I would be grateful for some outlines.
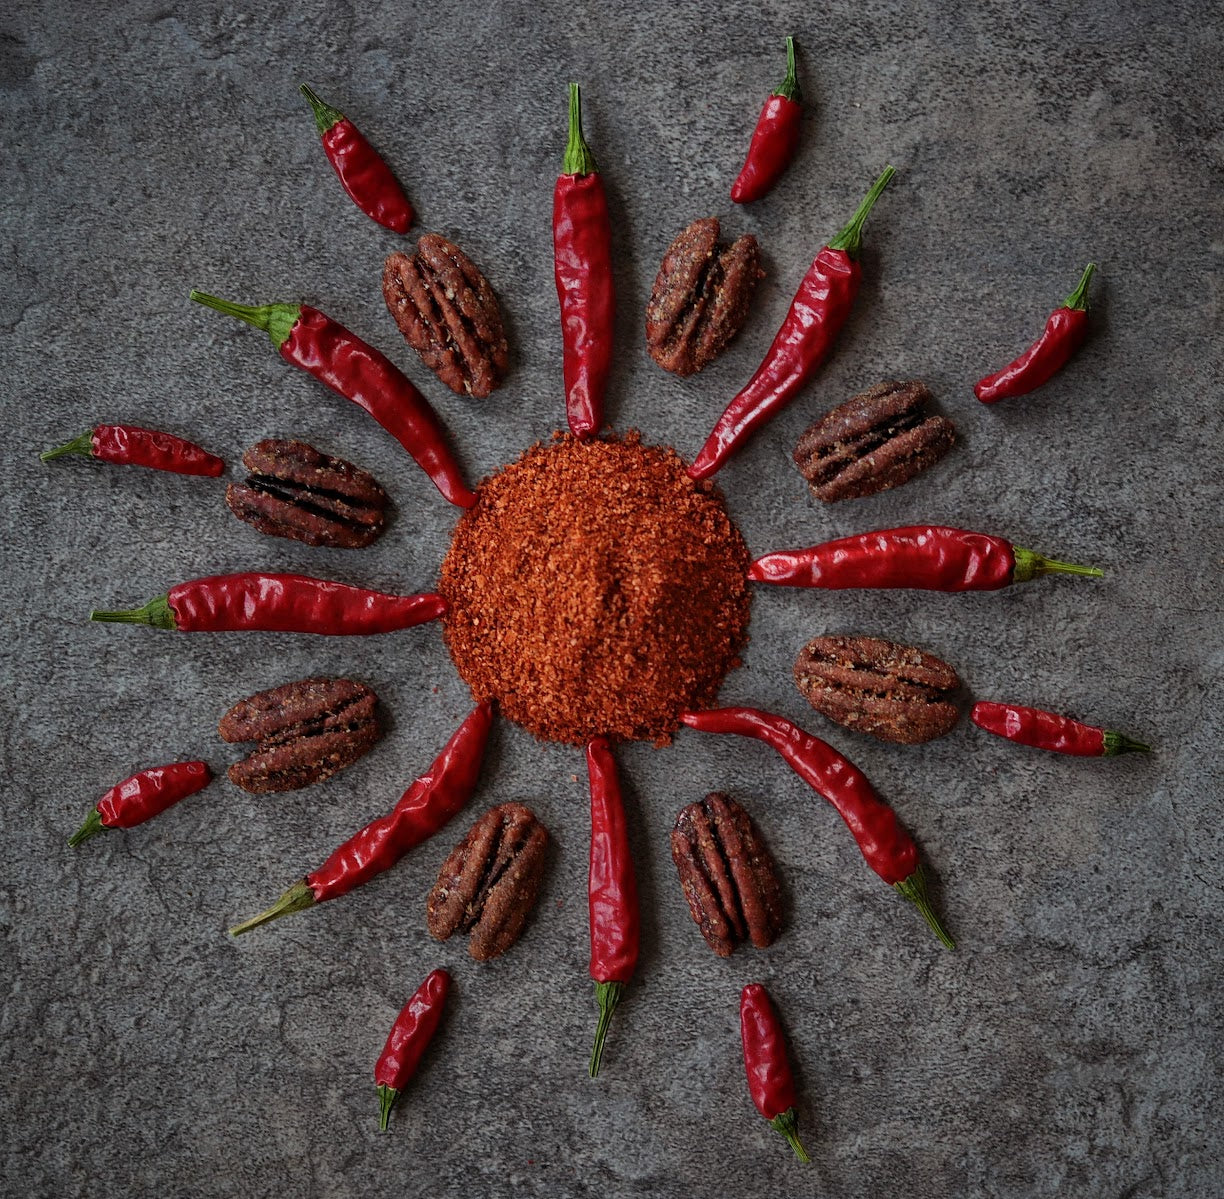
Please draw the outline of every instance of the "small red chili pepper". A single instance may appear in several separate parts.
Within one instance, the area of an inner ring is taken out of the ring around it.
[[[553,228],[556,287],[560,306],[563,340],[563,367],[568,425],[575,436],[582,439],[602,428],[606,387],[612,359],[614,323],[614,293],[611,258],[611,223],[605,191],[592,153],[582,134],[579,85],[569,84],[569,133],[561,171],[554,190]]]
[[[1152,752],[1149,746],[1115,731],[1089,725],[1072,718],[1033,708],[992,702],[975,703],[970,715],[974,724],[986,731],[1020,744],[1070,755],[1094,757],[1112,756],[1128,752]]]
[[[376,1064],[374,1073],[379,1100],[379,1126],[382,1131],[387,1130],[390,1112],[400,1093],[416,1072],[422,1057],[438,1028],[450,989],[451,977],[445,969],[435,969],[427,977],[398,1015]]]
[[[590,975],[595,982],[599,1016],[588,1072],[593,1079],[598,1073],[611,1018],[636,967],[639,952],[640,922],[637,890],[620,787],[614,758],[606,737],[596,737],[586,746],[591,806],[591,836],[589,866]]]
[[[450,449],[438,417],[421,392],[387,357],[320,311],[306,305],[275,304],[255,307],[238,304],[193,290],[190,299],[265,331],[282,356],[367,412],[406,449],[447,500],[461,507],[470,507],[476,502]]]
[[[476,786],[492,721],[493,705],[487,701],[474,709],[459,727],[427,771],[408,788],[390,813],[375,819],[338,847],[320,867],[286,890],[272,907],[229,930],[237,936],[272,920],[343,895],[391,868],[410,850],[435,834],[464,807]]]
[[[753,202],[765,196],[775,185],[793,158],[799,144],[802,95],[797,81],[794,38],[786,37],[787,66],[785,76],[781,84],[765,103],[754,131],[745,163],[731,189],[731,199],[738,203]]]
[[[741,993],[740,1010],[741,1033],[748,1086],[755,1105],[760,1113],[788,1142],[800,1162],[807,1163],[811,1160],[799,1139],[797,1128],[797,1094],[784,1035],[776,1010],[764,986],[758,982],[744,987]]]
[[[413,223],[414,213],[402,187],[386,163],[373,148],[365,137],[343,113],[326,104],[304,83],[299,89],[311,105],[326,154],[346,192],[360,210],[379,224],[402,235]]]
[[[1087,289],[1097,266],[1089,262],[1074,292],[1049,316],[1043,334],[1016,359],[998,371],[980,380],[974,387],[975,396],[984,403],[994,403],[1003,398],[1024,395],[1043,385],[1066,364],[1085,339],[1088,325],[1087,310]]]
[[[201,790],[211,781],[212,773],[205,761],[187,761],[144,770],[109,789],[90,812],[82,825],[69,839],[69,845],[75,847],[106,828],[128,828],[141,824],[164,811],[177,802]]]
[[[768,553],[752,563],[747,576],[750,580],[785,586],[831,589],[864,588],[907,588],[942,591],[993,590],[1055,572],[1102,578],[1102,570],[1053,560],[997,537],[941,526],[910,526],[849,536],[808,548]]]
[[[224,461],[193,443],[168,433],[125,425],[99,425],[64,444],[40,453],[39,459],[45,463],[66,455],[89,456],[108,463],[139,466],[186,475],[212,477],[220,476],[224,470]]]
[[[780,716],[743,706],[682,714],[683,724],[702,732],[734,734],[758,739],[778,752],[794,772],[837,810],[851,832],[869,866],[907,900],[912,902],[947,949],[956,947],[930,906],[916,844],[898,821],[891,808],[882,801],[863,772],[825,742]]]
[[[688,471],[694,479],[703,479],[715,473],[757,427],[769,421],[792,400],[829,354],[856,298],[861,278],[859,256],[863,223],[896,170],[889,166],[879,175],[847,226],[818,253],[801,282],[783,322],[761,365],[724,411]]]
[[[142,624],[161,629],[191,632],[266,631],[344,635],[375,634],[401,630],[442,617],[448,609],[445,600],[438,594],[393,595],[300,575],[253,572],[206,577],[181,583],[137,608],[128,610],[95,610],[89,615],[92,621]]]

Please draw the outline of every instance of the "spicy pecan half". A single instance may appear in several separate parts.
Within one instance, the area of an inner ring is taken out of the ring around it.
[[[535,902],[544,869],[548,832],[529,808],[517,803],[507,803],[486,811],[446,859],[427,900],[427,924],[432,937],[444,941],[457,932],[470,933],[469,952],[473,959],[483,961],[501,955],[517,940]]]
[[[955,428],[945,416],[925,414],[924,405],[933,397],[924,384],[916,380],[908,382],[883,382],[825,414],[802,434],[792,456],[814,495],[825,502],[868,496],[903,484],[940,459],[955,442]]]
[[[712,217],[694,221],[673,240],[662,261],[646,311],[646,340],[650,354],[661,367],[684,377],[698,371],[713,360],[744,324],[759,278],[763,277],[756,238],[745,233],[732,244],[719,244],[719,220]]]
[[[919,744],[949,733],[958,721],[959,711],[952,697],[961,684],[955,670],[945,662],[920,649],[868,636],[824,636],[813,639],[802,649],[794,666],[794,677],[801,693],[816,710],[842,726],[894,743]]]
[[[436,233],[420,237],[414,255],[396,251],[386,259],[382,283],[384,299],[402,334],[423,360],[453,392],[485,398],[501,383],[508,366],[508,348],[498,301],[487,280],[462,251]]]
[[[388,495],[371,475],[348,462],[322,454],[312,446],[297,440],[264,439],[246,451],[242,460],[250,475],[244,484],[229,484],[225,500],[236,517],[263,533],[300,541],[313,546],[353,548],[370,544],[383,532]]]
[[[724,794],[713,793],[681,810],[670,835],[671,851],[692,916],[710,946],[718,956],[727,957],[746,936],[760,949],[771,945],[783,927],[781,893],[772,858],[744,808]]]
[[[372,747],[381,734],[375,693],[366,685],[349,679],[320,677],[296,681],[256,694],[234,705],[219,721],[219,735],[227,742],[259,742],[257,751],[229,768],[228,775],[233,783],[251,793],[290,791],[327,779],[359,758]]]

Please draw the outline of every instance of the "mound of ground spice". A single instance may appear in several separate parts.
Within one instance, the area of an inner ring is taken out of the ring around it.
[[[440,590],[450,605],[444,634],[455,665],[478,701],[495,698],[504,714],[541,739],[583,744],[597,734],[667,744],[684,710],[711,706],[726,672],[738,664],[749,620],[748,552],[712,484],[691,480],[673,449],[643,445],[636,433],[623,440],[577,440],[567,436],[534,447],[479,486],[477,503],[461,518],[442,569]]]

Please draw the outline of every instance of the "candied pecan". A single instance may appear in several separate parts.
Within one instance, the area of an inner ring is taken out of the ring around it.
[[[368,545],[383,532],[388,496],[372,475],[341,459],[329,457],[302,441],[266,438],[247,450],[242,460],[250,475],[244,484],[229,484],[225,500],[236,517],[263,533],[300,541],[313,546],[352,548]]]
[[[435,233],[420,237],[415,254],[393,253],[386,259],[382,283],[384,299],[401,332],[423,361],[453,392],[485,398],[502,383],[508,364],[508,348],[497,298],[481,272],[458,248]]]
[[[244,760],[232,765],[227,773],[232,782],[250,793],[291,791],[327,779],[365,754],[381,736],[376,694],[366,685],[349,679],[320,677],[293,682],[256,694],[234,705],[219,721],[219,735],[227,742],[258,742],[258,749]]]
[[[484,961],[503,954],[520,935],[536,899],[545,864],[548,832],[530,809],[515,802],[494,807],[481,816],[444,862],[427,900],[427,924],[432,937],[444,941],[457,932],[470,933],[469,953],[475,960]]]
[[[646,312],[646,340],[651,357],[663,368],[684,377],[702,369],[719,354],[744,323],[759,279],[763,277],[757,240],[746,233],[730,244],[718,244],[719,222],[714,216],[693,221],[671,243],[660,267]]]
[[[958,721],[959,711],[952,697],[961,684],[956,672],[949,664],[917,648],[867,636],[824,636],[813,639],[802,649],[794,666],[794,677],[801,693],[817,711],[845,727],[894,743],[919,744],[949,733]]]
[[[925,385],[916,380],[904,383],[884,381],[827,413],[802,434],[792,456],[814,495],[825,502],[868,496],[903,484],[939,460],[956,441],[953,423],[941,415],[926,416],[922,408],[932,397]]]
[[[777,938],[782,926],[781,892],[772,858],[743,807],[722,793],[711,793],[701,802],[688,805],[678,814],[670,839],[672,856],[692,915],[708,944],[720,956],[729,957],[737,944],[748,937],[756,947],[766,948]]]

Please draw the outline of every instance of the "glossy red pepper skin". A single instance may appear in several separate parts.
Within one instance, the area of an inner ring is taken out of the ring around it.
[[[109,789],[99,800],[80,828],[68,841],[74,847],[106,828],[129,828],[147,821],[181,800],[203,789],[212,780],[211,770],[206,762],[199,760],[175,763],[142,771]]]
[[[741,1033],[746,1074],[750,1093],[759,1113],[787,1140],[799,1161],[806,1163],[810,1158],[799,1140],[797,1130],[797,1091],[789,1060],[785,1038],[776,1010],[764,986],[758,982],[744,987],[741,993],[740,1010]]]
[[[406,233],[414,218],[414,213],[402,187],[386,163],[349,119],[340,112],[321,101],[309,87],[301,85],[300,90],[312,106],[325,152],[345,191],[361,211],[384,227],[401,234]]]
[[[636,967],[640,942],[640,919],[639,904],[623,802],[615,761],[607,738],[597,737],[586,748],[591,806],[591,836],[589,862],[590,975],[596,984],[596,995],[600,1014],[588,1070],[591,1077],[597,1076],[611,1017]]]
[[[1151,752],[1150,747],[1115,731],[1089,725],[1069,717],[1029,707],[991,702],[979,702],[974,705],[970,715],[974,724],[986,731],[1019,744],[1069,755],[1092,757],[1112,756],[1127,752]]]
[[[755,128],[745,162],[731,189],[731,199],[737,203],[749,203],[764,197],[776,184],[792,160],[798,148],[802,113],[801,95],[795,71],[794,39],[787,37],[787,72],[782,84],[766,101]]]
[[[994,403],[1002,399],[1026,394],[1040,387],[1063,368],[1083,342],[1088,332],[1088,316],[1086,308],[1087,289],[1096,268],[1091,262],[1085,270],[1077,287],[1064,303],[1051,314],[1041,335],[1021,355],[998,371],[980,380],[974,387],[975,396],[983,403]]]
[[[801,282],[783,322],[760,366],[742,390],[730,402],[687,471],[695,480],[713,475],[753,432],[785,408],[828,356],[853,306],[862,276],[858,260],[862,226],[873,205],[896,171],[890,166],[879,176],[846,228],[818,253]]]
[[[363,635],[393,632],[442,617],[448,608],[444,599],[438,594],[393,595],[300,575],[251,572],[202,578],[181,583],[137,609],[91,612],[92,621],[137,623],[186,632],[267,631],[341,635]]]
[[[611,367],[615,316],[611,242],[611,223],[604,186],[581,130],[579,86],[570,84],[569,137],[561,173],[554,189],[553,228],[556,287],[559,301],[563,339],[563,368],[568,426],[576,437],[585,438],[602,428],[607,382]]]
[[[451,977],[445,969],[435,969],[429,974],[398,1015],[376,1064],[374,1074],[380,1105],[380,1130],[387,1130],[390,1112],[399,1094],[417,1071],[419,1064],[441,1021],[451,984]]]
[[[190,476],[219,477],[224,471],[224,461],[196,444],[168,433],[127,425],[99,425],[72,441],[40,454],[40,459],[45,462],[70,454],[89,456],[111,464],[133,465]]]
[[[891,808],[881,800],[863,772],[830,745],[782,717],[751,708],[735,707],[682,714],[683,724],[702,732],[732,734],[750,737],[772,747],[807,785],[828,801],[844,820],[868,865],[903,896],[913,902],[941,941],[950,949],[955,946],[928,904],[916,843],[899,823]]]
[[[747,575],[750,580],[784,586],[830,589],[867,588],[906,588],[941,591],[994,590],[1054,572],[1100,577],[1101,570],[1046,558],[995,536],[942,526],[909,526],[854,535],[802,549],[772,552],[753,562]]]

